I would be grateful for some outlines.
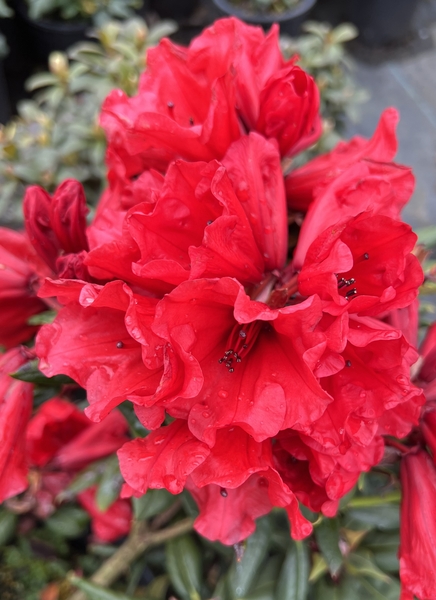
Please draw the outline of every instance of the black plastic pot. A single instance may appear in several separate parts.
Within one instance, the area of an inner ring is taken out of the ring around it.
[[[199,0],[150,0],[149,4],[151,9],[158,13],[161,18],[170,18],[178,20],[187,18],[192,14],[199,4]]]
[[[21,0],[14,0],[14,7],[26,26],[27,32],[35,52],[40,60],[46,61],[50,53],[57,50],[64,51],[74,44],[87,38],[85,33],[91,28],[91,23],[86,21],[66,21],[46,19],[33,20],[29,17],[26,4]]]
[[[348,18],[358,27],[360,34],[360,40],[368,46],[381,46],[401,41],[411,32],[413,15],[419,0],[348,0]]]
[[[8,122],[11,117],[11,109],[8,89],[7,82],[5,77],[4,70],[3,60],[0,60],[0,123],[5,124]]]
[[[294,7],[281,13],[267,14],[269,13],[255,13],[244,10],[231,3],[226,0],[213,0],[214,4],[218,7],[223,14],[236,17],[248,23],[260,25],[265,29],[269,29],[273,23],[279,23],[281,32],[291,35],[297,35],[300,33],[301,25],[307,18],[309,12],[315,4],[317,0],[302,0]]]

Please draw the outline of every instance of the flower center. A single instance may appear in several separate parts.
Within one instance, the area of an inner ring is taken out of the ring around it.
[[[347,290],[347,288],[350,288],[354,283],[355,285],[355,278],[346,279],[343,277],[339,277],[339,275],[336,275],[336,276],[338,280],[338,290],[344,290],[345,292],[344,296],[347,300],[351,298],[357,294],[357,289],[356,287]]]
[[[228,348],[218,362],[227,368],[229,373],[233,373],[236,364],[242,362],[242,360],[248,353],[253,346],[262,328],[266,326],[269,327],[269,324],[262,321],[255,321],[248,324],[236,324],[233,328],[228,339],[226,346]]]
[[[349,273],[343,275],[335,274],[338,281],[338,290],[344,292],[344,297],[349,300],[358,294],[358,289],[353,285],[356,284],[356,277],[350,277],[351,272],[347,272]],[[369,259],[369,253],[364,253],[361,257],[354,261],[353,269],[360,263]]]

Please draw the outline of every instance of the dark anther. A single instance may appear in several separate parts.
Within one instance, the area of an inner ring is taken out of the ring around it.
[[[116,346],[119,350],[120,349],[124,347],[124,343],[122,341],[118,341],[116,344]]]
[[[338,280],[338,289],[340,289],[344,287],[348,287],[356,282],[354,278],[350,278],[349,280],[342,278]]]
[[[224,362],[224,358],[221,358],[217,361],[221,364]]]
[[[351,367],[352,364],[350,360],[348,360],[345,362],[345,366],[347,367]]]
[[[357,290],[358,289],[354,288],[353,289],[349,291],[345,294],[345,298],[349,299],[350,298],[357,294]]]
[[[194,120],[191,116],[189,119],[190,125],[194,125]]]
[[[225,488],[221,488],[220,493],[222,497],[227,497],[228,495],[228,493],[226,489]]]
[[[364,259],[367,260],[369,259],[369,254],[367,253],[366,252],[363,256]]]
[[[207,224],[208,226],[212,224],[213,222],[214,221],[210,220],[206,222],[208,223]]]
[[[245,343],[242,347],[244,348],[242,349],[247,349],[248,347],[247,343],[246,345]]]
[[[247,337],[247,333],[245,331],[241,330],[240,332],[239,330],[239,336],[244,339]]]
[[[170,109],[174,108],[174,103],[170,101],[167,104],[168,108]]]
[[[234,372],[234,368],[229,368],[228,371],[229,373],[233,373]]]

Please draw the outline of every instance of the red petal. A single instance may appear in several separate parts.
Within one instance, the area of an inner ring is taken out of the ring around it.
[[[210,452],[209,448],[203,443],[197,440],[190,432],[185,421],[181,420],[176,420],[168,426],[152,432],[144,439],[136,439],[124,445],[118,452],[121,472],[125,480],[134,490],[143,494],[150,488],[159,489],[164,487],[174,494],[182,492],[187,476],[206,459]]]

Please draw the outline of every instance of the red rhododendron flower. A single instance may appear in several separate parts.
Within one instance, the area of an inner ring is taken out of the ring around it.
[[[279,155],[275,146],[256,133],[241,138],[230,147],[223,161],[225,168],[218,163],[186,163],[178,160],[169,167],[161,191],[154,190],[154,205],[150,199],[132,208],[127,215],[123,241],[114,241],[92,250],[85,261],[93,275],[120,277],[132,284],[162,293],[189,278],[224,276],[234,276],[245,284],[261,282],[265,272],[284,267],[287,250],[287,234],[286,207]]]
[[[270,440],[259,443],[238,427],[219,430],[213,450],[194,437],[184,420],[176,420],[170,425],[152,433],[143,440],[137,439],[123,446],[118,453],[122,474],[134,493],[143,494],[150,488],[166,488],[173,493],[180,493],[186,485],[199,502],[200,510],[204,512],[196,522],[196,528],[200,533],[207,527],[208,537],[227,543],[235,543],[242,540],[254,530],[254,519],[270,511],[273,506],[281,506],[287,509],[290,517],[292,534],[297,540],[311,533],[311,526],[299,512],[297,500],[292,492],[281,480],[272,463],[272,452]],[[211,513],[210,503],[221,504],[221,509]],[[220,501],[219,497],[225,498],[225,502]]]
[[[37,186],[31,186],[26,191],[23,206],[26,228],[30,240],[37,253],[54,272],[59,272],[56,262],[60,254],[72,254],[87,250],[88,246],[86,235],[86,216],[87,212],[85,196],[81,184],[75,180],[68,179],[58,186],[52,198],[46,191]]]
[[[127,535],[130,531],[132,519],[132,509],[129,500],[117,498],[105,511],[101,511],[96,504],[95,496],[97,491],[97,487],[91,487],[78,494],[78,501],[92,518],[91,526],[94,534],[98,541],[107,542],[111,542],[122,536]]]
[[[418,345],[418,331],[419,309],[419,299],[417,298],[408,306],[401,309],[394,309],[384,316],[383,320],[396,329],[400,329],[407,340],[412,346],[417,347]]]
[[[381,163],[365,160],[348,168],[323,189],[311,205],[303,222],[294,256],[294,265],[298,270],[302,267],[308,249],[314,240],[326,229],[345,219],[359,214],[365,211],[372,211],[374,215],[382,215],[399,220],[401,210],[410,198],[414,187],[414,179],[411,169],[390,163]]]
[[[138,176],[131,179],[127,176],[125,167],[116,156],[111,160],[114,164],[108,173],[109,188],[104,191],[97,206],[94,218],[87,231],[90,249],[95,249],[107,243],[122,242],[125,236],[124,219],[129,209],[140,203],[149,203],[153,205],[156,201],[157,196],[163,185],[164,177],[156,171],[152,170],[145,171]],[[108,155],[114,155],[113,151],[108,148]],[[99,277],[103,279],[108,277]]]
[[[115,451],[128,440],[127,432],[128,426],[126,421],[119,411],[113,411],[102,423],[93,423],[72,403],[60,397],[55,397],[44,403],[33,418],[29,422],[26,433],[26,451],[29,463],[36,467],[44,467],[48,464],[57,469],[69,471],[82,469],[89,463],[109,455]]]
[[[54,397],[43,404],[28,424],[26,434],[26,457],[32,473],[33,484],[29,491],[36,501],[32,511],[41,518],[46,518],[56,510],[57,498],[70,484],[75,474],[95,461],[111,455],[119,449],[128,439],[128,423],[119,411],[113,411],[102,423],[93,423],[72,403],[61,397]],[[100,511],[94,501],[95,488],[85,490],[78,495],[78,500],[91,516],[93,529],[99,539],[103,541],[111,541],[129,532],[131,515],[130,503],[124,500],[117,500],[104,512]]]
[[[32,409],[33,385],[11,378],[9,373],[13,373],[28,360],[28,351],[24,348],[13,348],[0,357],[0,502],[24,491],[27,487],[27,470],[25,447],[25,429]]]
[[[55,397],[44,403],[39,409],[37,413],[30,421],[28,425],[26,434],[27,444],[26,452],[30,463],[35,466],[41,467],[46,465],[49,461],[53,459],[62,446],[78,435],[81,431],[91,424],[88,418],[72,404],[64,399]]]
[[[415,453],[411,453],[402,458],[401,467],[402,499],[401,510],[401,532],[399,556],[400,562],[400,577],[402,585],[401,600],[413,600],[414,596],[424,600],[436,600],[436,468],[429,456],[424,450],[419,450]]]
[[[34,251],[25,234],[0,227],[0,312],[1,316],[0,325],[0,345],[10,348],[31,338],[37,328],[28,325],[29,318],[47,309],[43,301],[36,297],[39,276],[48,275],[49,271]]]
[[[320,134],[319,93],[311,77],[290,61],[286,65],[280,56],[277,37],[278,29],[274,27],[268,35],[235,19],[223,19],[204,32],[188,49],[177,46],[165,39],[147,54],[147,69],[141,79],[138,95],[130,99],[119,90],[112,92],[103,105],[101,122],[106,131],[111,146],[126,164],[132,159],[140,170],[152,167],[164,170],[172,159],[202,160],[221,159],[232,142],[239,138],[245,128],[276,138],[282,153],[294,153],[312,144]]]
[[[322,511],[324,515],[331,517],[336,514],[339,504],[339,499],[352,489],[363,471],[367,471],[381,460],[383,455],[384,445],[381,437],[376,437],[364,446],[355,444],[347,449],[341,448],[335,453],[316,443],[307,436],[291,431],[284,431],[279,434],[273,449],[276,468],[283,480],[294,492],[297,498],[314,511]]]
[[[415,245],[417,238],[408,225],[380,215],[374,216],[370,213],[362,213],[358,216],[332,226],[322,233],[311,245],[298,278],[300,293],[304,296],[317,294],[325,301],[324,310],[333,314],[346,310],[350,313],[358,313],[362,315],[375,315],[391,310],[407,306],[416,298],[419,286],[423,280],[423,274],[418,259],[411,253]]]
[[[133,294],[126,284],[116,281],[103,287],[81,282],[71,282],[69,289],[62,281],[58,284],[48,282],[40,292],[47,295],[57,294],[60,301],[67,304],[58,314],[54,322],[41,328],[36,341],[36,349],[40,360],[40,368],[48,376],[64,372],[87,389],[90,406],[85,411],[89,417],[97,421],[102,419],[118,404],[128,398],[141,408],[141,419],[148,428],[158,427],[165,417],[163,405],[153,408],[158,401],[168,402],[174,397],[191,397],[197,393],[201,384],[201,375],[197,367],[182,350],[177,356],[171,347],[161,338],[152,332],[151,325],[155,315],[156,299]]]
[[[306,211],[316,195],[319,195],[329,182],[339,176],[342,172],[362,159],[369,159],[381,162],[388,162],[393,159],[397,151],[396,126],[399,120],[398,112],[393,108],[389,108],[382,113],[379,123],[373,137],[369,140],[356,136],[348,142],[341,142],[331,151],[315,158],[304,165],[292,171],[285,179],[286,193],[289,207],[293,210]]]
[[[57,400],[39,411],[32,426],[31,453],[40,469],[75,470],[88,459],[112,452],[125,431],[110,435],[115,407],[126,399],[133,403],[137,418],[151,433],[123,444],[118,451],[125,497],[164,487],[175,495],[188,488],[201,509],[194,527],[205,536],[229,544],[239,542],[254,530],[256,518],[279,506],[287,511],[295,540],[310,534],[312,527],[300,513],[299,502],[330,517],[336,513],[340,499],[383,457],[384,436],[407,436],[419,420],[424,393],[411,382],[410,371],[418,356],[405,337],[404,311],[412,309],[423,274],[412,252],[417,237],[400,219],[400,211],[410,197],[414,181],[409,169],[389,163],[396,151],[395,127],[398,117],[394,109],[385,112],[371,141],[358,138],[290,174],[287,181],[292,207],[307,210],[297,241],[288,239],[288,219],[281,161],[314,143],[320,132],[319,95],[312,78],[280,54],[275,26],[269,34],[233,19],[221,19],[185,49],[167,40],[148,53],[148,68],[133,99],[116,90],[105,101],[101,121],[108,135],[109,189],[104,193],[93,223],[86,229],[83,198],[76,183],[51,197],[35,187],[27,194],[27,225],[36,247],[59,279],[47,279],[38,294],[63,305],[52,323],[41,328],[35,343],[41,370],[48,376],[65,373],[86,389],[89,402],[86,415],[100,423],[80,429],[81,418]],[[112,532],[108,519],[118,516],[118,502],[103,516],[96,513],[95,490],[88,490],[81,500],[101,525],[99,536],[114,539],[127,523]],[[431,356],[415,375],[416,383],[434,381]],[[57,205],[72,208],[65,224]],[[421,423],[432,427],[430,408]],[[46,435],[51,443],[40,445]]]
[[[189,429],[201,440],[213,446],[216,429],[237,424],[259,441],[275,435],[279,430],[290,427],[303,428],[319,416],[331,401],[331,397],[321,389],[313,371],[326,345],[326,338],[321,332],[315,333],[313,329],[321,317],[319,302],[314,296],[303,303],[279,309],[271,309],[262,302],[251,301],[240,285],[233,279],[224,278],[217,280],[199,280],[182,284],[159,303],[153,329],[176,349],[180,347],[187,353],[191,362],[199,365],[204,379],[198,393],[190,399],[174,400],[165,407],[172,416],[189,419]],[[273,361],[273,367],[265,357]]]

